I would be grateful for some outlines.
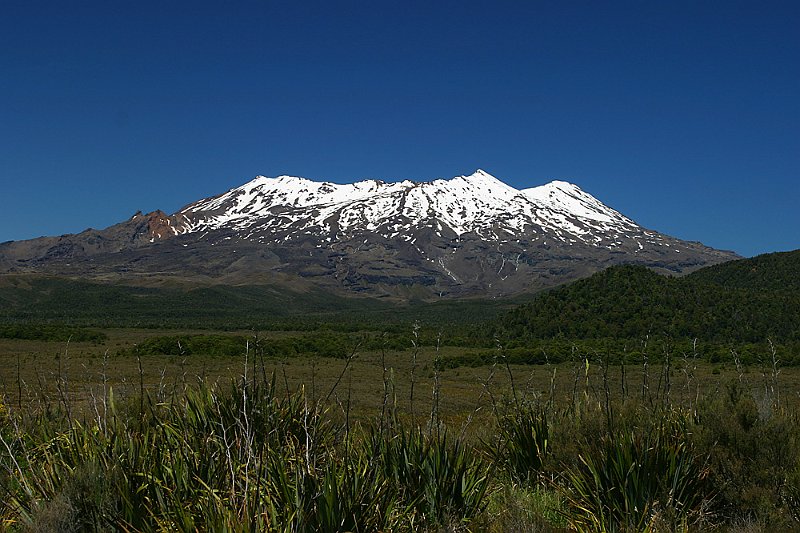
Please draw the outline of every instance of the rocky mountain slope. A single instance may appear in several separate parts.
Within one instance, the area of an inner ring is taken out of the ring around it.
[[[101,279],[152,280],[184,279],[236,284],[285,283],[300,288],[307,286],[407,297],[501,295],[544,288],[589,275],[609,265],[625,263],[640,264],[663,271],[681,273],[738,257],[734,253],[715,250],[696,242],[686,242],[643,228],[571,183],[555,181],[539,187],[517,190],[481,170],[469,176],[420,183],[409,181],[389,183],[374,180],[342,185],[286,176],[270,178],[260,176],[242,186],[215,197],[192,203],[171,216],[159,211],[137,215],[107,229],[0,244],[0,270],[7,272],[40,272]]]

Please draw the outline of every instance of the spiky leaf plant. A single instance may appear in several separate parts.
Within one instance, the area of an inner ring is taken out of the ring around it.
[[[450,440],[446,432],[427,434],[418,428],[409,430],[399,429],[388,435],[372,432],[375,454],[384,475],[390,483],[397,487],[399,500],[414,510],[417,522],[422,526],[437,527],[458,527],[465,526],[484,509],[487,503],[486,495],[490,482],[488,465],[457,439]]]
[[[711,491],[706,482],[707,474],[703,460],[694,453],[687,439],[684,426],[680,421],[666,420],[650,428],[620,430],[594,443],[586,443],[578,465],[567,470],[565,475],[567,483],[563,493],[568,506],[566,517],[572,528],[582,531],[611,532],[624,531],[628,532],[685,530],[689,524],[700,520],[711,497]]]
[[[496,442],[487,443],[486,448],[487,453],[492,463],[505,470],[514,481],[525,484],[535,483],[543,469],[545,458],[549,451],[549,428],[548,419],[545,411],[531,405],[513,410],[498,419],[498,437]]]

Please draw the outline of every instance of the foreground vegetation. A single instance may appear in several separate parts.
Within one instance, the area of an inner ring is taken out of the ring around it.
[[[167,386],[147,380],[139,355],[119,355],[138,367],[139,382],[116,388],[104,377],[90,393],[75,396],[77,386],[56,375],[52,397],[23,402],[8,395],[0,417],[0,489],[3,493],[0,516],[6,529],[40,531],[463,531],[650,531],[790,529],[800,526],[800,423],[795,413],[796,395],[785,387],[778,361],[762,370],[731,366],[722,375],[691,359],[649,366],[646,360],[628,361],[627,368],[579,352],[568,364],[527,367],[513,366],[498,348],[490,365],[465,376],[436,366],[444,355],[435,349],[396,353],[350,354],[319,367],[315,392],[274,365],[272,355],[255,355],[249,343],[238,357],[215,356],[235,366],[233,381],[185,378]],[[481,391],[468,405],[451,403],[452,384],[460,380]],[[354,372],[378,388],[370,405],[358,404]],[[312,362],[296,354],[303,369]]]
[[[114,286],[33,276],[11,276],[0,281],[0,530],[19,531],[699,531],[783,531],[800,529],[800,389],[800,293],[796,274],[800,252],[766,256],[705,269],[682,279],[662,277],[640,267],[616,267],[513,307],[515,302],[394,303],[262,287],[147,288]]]

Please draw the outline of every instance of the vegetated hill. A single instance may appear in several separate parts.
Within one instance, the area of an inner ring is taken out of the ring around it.
[[[480,170],[471,175],[425,182],[404,181],[393,183],[372,180],[342,185],[287,176],[269,178],[261,176],[224,194],[194,202],[172,215],[159,211],[138,214],[107,229],[0,244],[0,272],[52,274],[125,283],[151,283],[154,278],[231,285],[284,285],[299,291],[312,288],[406,299],[506,296],[539,290],[587,276],[613,264],[642,264],[665,272],[686,273],[704,266],[736,258],[735,254],[684,241],[642,227],[571,183],[557,181],[521,191]]]
[[[719,342],[763,342],[767,337],[781,343],[800,341],[800,294],[796,281],[782,285],[769,282],[770,278],[787,279],[798,269],[800,254],[795,253],[776,257],[764,256],[722,264],[683,278],[662,276],[642,266],[615,266],[587,278],[541,294],[531,302],[521,306],[502,317],[499,323],[509,337],[519,339],[541,339],[559,337],[582,339],[612,338],[625,339],[642,339],[648,336],[688,338]],[[754,272],[760,273],[751,282],[746,278]],[[728,279],[737,281],[727,285]]]
[[[748,259],[737,260],[701,269],[693,273],[689,277],[698,283],[713,283],[726,287],[736,287],[751,290],[757,290],[800,293],[800,249],[795,251],[764,254]]]

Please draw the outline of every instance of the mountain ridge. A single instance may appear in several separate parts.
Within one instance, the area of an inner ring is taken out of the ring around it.
[[[470,175],[424,182],[368,180],[344,185],[289,176],[259,177],[222,194],[190,203],[172,215],[159,211],[136,215],[104,230],[90,229],[80,233],[0,244],[0,272],[35,272],[103,279],[131,279],[157,276],[191,279],[207,278],[234,284],[282,281],[378,296],[429,297],[500,296],[543,289],[582,277],[614,264],[631,263],[679,274],[739,257],[695,242],[683,241],[640,226],[575,185],[560,180],[524,190],[515,189],[481,169]]]
[[[598,222],[603,229],[627,230],[637,227],[635,223],[570,183],[562,181],[554,181],[538,187],[516,190],[481,169],[468,176],[458,176],[449,180],[386,182],[370,180],[341,185],[328,182],[318,182],[291,176],[266,177],[259,176],[247,183],[215,197],[204,199],[184,207],[175,214],[185,224],[183,229],[176,228],[176,234],[218,228],[225,225],[245,229],[252,223],[258,223],[280,205],[282,217],[292,218],[286,212],[296,209],[303,210],[300,216],[308,216],[308,209],[313,211],[301,228],[321,227],[327,235],[333,231],[345,231],[361,222],[371,231],[377,230],[383,223],[393,222],[394,232],[381,232],[386,239],[399,236],[397,217],[404,217],[408,226],[418,226],[436,219],[438,232],[444,224],[458,236],[473,231],[482,237],[497,240],[503,239],[490,229],[495,222],[510,235],[521,232],[525,224],[537,225],[555,232],[554,238],[564,238],[559,233],[565,230],[575,238],[588,232],[574,223],[577,218]],[[336,225],[333,229],[328,221],[335,218]]]

